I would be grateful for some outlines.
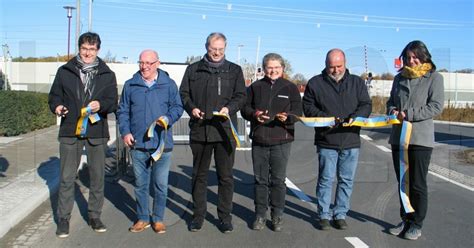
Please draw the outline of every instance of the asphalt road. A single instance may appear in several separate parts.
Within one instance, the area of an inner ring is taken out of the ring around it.
[[[208,215],[202,231],[195,233],[187,231],[187,224],[191,218],[191,186],[192,156],[189,147],[185,145],[176,145],[174,152],[174,161],[170,174],[169,199],[166,212],[166,222],[168,229],[166,234],[156,234],[150,229],[138,234],[128,232],[128,228],[135,219],[133,185],[125,180],[106,183],[106,200],[103,210],[102,219],[108,227],[108,232],[101,234],[94,233],[87,225],[87,173],[80,173],[76,194],[76,203],[71,221],[70,236],[66,239],[59,239],[55,237],[56,224],[52,213],[56,210],[56,196],[54,195],[26,219],[0,240],[0,247],[26,246],[41,247],[260,247],[474,247],[474,193],[472,187],[473,166],[465,162],[456,155],[464,149],[473,147],[474,128],[448,125],[436,125],[436,135],[437,145],[433,154],[432,162],[440,167],[448,169],[448,173],[465,175],[463,187],[447,181],[432,173],[428,174],[429,203],[428,214],[422,231],[422,235],[418,241],[410,241],[388,234],[386,229],[399,222],[397,185],[387,142],[388,129],[372,129],[363,131],[363,141],[352,199],[352,205],[347,220],[349,228],[343,231],[333,228],[328,231],[322,231],[316,228],[315,197],[316,173],[316,153],[313,144],[313,130],[301,126],[297,127],[297,137],[292,147],[292,154],[288,168],[288,185],[295,185],[288,187],[283,232],[276,233],[267,228],[261,231],[253,231],[250,227],[254,218],[252,165],[250,151],[238,151],[234,170],[235,182],[234,205],[234,232],[224,235],[218,230],[216,209],[217,195],[217,182],[214,168],[210,171],[208,198]]]

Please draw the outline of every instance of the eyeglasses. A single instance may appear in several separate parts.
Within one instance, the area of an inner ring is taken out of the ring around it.
[[[80,47],[80,51],[83,53],[89,52],[94,53],[98,51],[98,49],[96,48],[92,48]]]
[[[274,67],[265,67],[266,70],[277,70],[282,69],[282,66],[278,66]]]
[[[225,48],[214,48],[208,47],[208,49],[209,51],[223,53],[225,50]]]
[[[148,66],[151,66],[160,60],[155,60],[157,61],[152,62],[138,61],[137,63],[141,66],[146,66],[144,65]]]

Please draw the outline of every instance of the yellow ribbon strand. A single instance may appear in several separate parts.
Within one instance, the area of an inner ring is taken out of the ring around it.
[[[409,169],[408,148],[411,136],[412,128],[412,124],[407,121],[403,121],[402,126],[400,138],[400,166],[399,170],[400,178],[399,188],[402,204],[406,213],[410,213],[415,212],[410,202],[409,193]]]
[[[167,135],[168,129],[168,123],[165,118],[162,115],[158,120],[158,121],[164,129],[163,133],[161,135],[160,139],[160,143],[157,149],[151,155],[151,156],[154,161],[158,161],[163,153],[165,147],[165,143]],[[152,122],[147,131],[147,135],[149,139],[154,137],[154,132],[157,122],[155,121]]]
[[[92,110],[90,106],[88,106],[81,109],[81,114],[78,121],[77,120],[75,135],[81,137],[85,137],[87,132],[88,121],[90,120],[91,124],[93,124],[101,120],[99,115],[96,113],[92,114]]]
[[[213,116],[217,116],[225,118],[227,120],[229,120],[232,133],[232,134],[237,146],[237,148],[239,148],[241,147],[241,143],[237,132],[233,124],[229,115],[227,114],[222,114],[216,111],[214,111],[213,114]]]

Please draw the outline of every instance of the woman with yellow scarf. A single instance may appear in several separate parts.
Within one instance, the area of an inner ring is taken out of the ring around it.
[[[400,214],[402,221],[396,226],[389,229],[390,234],[400,235],[409,240],[417,240],[421,235],[421,231],[428,207],[427,175],[434,144],[434,130],[433,117],[441,113],[444,103],[444,85],[442,75],[436,71],[436,67],[424,42],[415,40],[407,44],[400,56],[403,66],[394,79],[389,99],[386,104],[388,114],[395,114],[403,124],[393,125],[389,142],[392,147],[392,157],[397,179],[399,184]]]

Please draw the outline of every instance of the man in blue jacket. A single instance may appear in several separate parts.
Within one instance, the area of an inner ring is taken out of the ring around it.
[[[330,226],[330,219],[334,218],[334,226],[339,229],[347,229],[345,218],[350,206],[350,199],[358,160],[360,144],[360,127],[343,127],[342,122],[351,123],[355,117],[368,117],[371,112],[371,100],[364,82],[360,77],[350,74],[345,65],[346,61],[343,51],[339,49],[332,49],[326,55],[326,67],[321,74],[310,79],[304,93],[303,102],[303,109],[306,117],[336,117],[336,124],[331,127],[315,127],[315,142],[319,156],[319,171],[316,192],[321,230],[328,230]],[[331,215],[330,208],[332,189],[332,184],[335,174],[337,174],[337,186],[333,212]]]
[[[131,150],[132,161],[135,178],[135,194],[137,205],[137,221],[129,228],[129,232],[141,232],[152,225],[154,231],[161,234],[166,232],[166,228],[163,222],[167,198],[169,169],[171,165],[173,142],[171,125],[181,117],[183,110],[181,100],[176,83],[171,79],[165,71],[158,69],[160,62],[157,52],[152,50],[145,50],[140,54],[139,63],[139,72],[135,73],[132,78],[125,82],[119,105],[118,117],[120,132],[124,142]],[[150,223],[149,202],[149,192],[150,176],[154,194],[153,208]]]

